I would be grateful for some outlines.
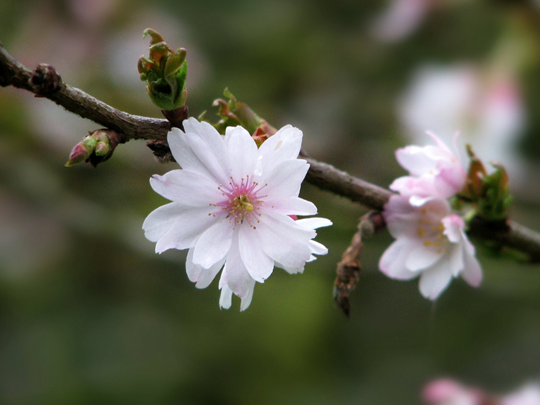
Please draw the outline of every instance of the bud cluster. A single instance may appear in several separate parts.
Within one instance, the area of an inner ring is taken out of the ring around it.
[[[149,57],[141,56],[138,62],[138,70],[142,81],[146,81],[148,93],[153,103],[163,110],[169,111],[177,109],[185,105],[187,97],[187,91],[185,87],[187,74],[186,49],[180,48],[175,51],[168,46],[160,34],[151,29],[146,29],[143,34],[143,38],[149,35],[151,39],[149,50]]]

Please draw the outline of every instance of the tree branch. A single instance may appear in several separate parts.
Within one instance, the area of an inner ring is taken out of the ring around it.
[[[165,140],[171,125],[168,120],[132,115],[116,109],[78,89],[63,83],[55,69],[49,65],[39,64],[33,72],[12,57],[0,42],[0,87],[12,86],[32,92],[37,96],[47,98],[71,112],[124,135],[126,141],[133,139]],[[321,189],[347,198],[372,210],[381,211],[392,194],[389,190],[380,187],[343,172],[328,164],[303,156],[311,166],[305,180]],[[503,231],[491,232],[489,225],[474,222],[472,232],[479,238],[496,242],[501,246],[507,246],[527,254],[532,262],[540,262],[540,234],[516,223],[511,222]]]

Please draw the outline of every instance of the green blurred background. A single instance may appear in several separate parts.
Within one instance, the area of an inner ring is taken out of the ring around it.
[[[12,88],[0,88],[0,405],[52,404],[313,404],[419,404],[422,386],[431,379],[447,375],[500,393],[513,389],[529,379],[540,377],[540,268],[478,246],[486,280],[477,290],[456,279],[435,305],[420,296],[416,281],[400,282],[388,279],[377,270],[378,259],[391,240],[386,231],[365,244],[361,281],[353,296],[351,320],[347,320],[333,304],[332,291],[335,267],[353,234],[364,208],[305,184],[302,191],[335,226],[320,230],[317,240],[329,247],[329,254],[306,266],[305,274],[293,276],[279,270],[263,285],[257,285],[250,309],[240,314],[237,299],[229,311],[219,310],[217,280],[206,290],[197,290],[184,273],[185,252],[169,251],[157,256],[140,229],[145,216],[166,201],[151,190],[148,178],[176,167],[157,163],[143,142],[131,142],[118,148],[113,158],[96,169],[84,164],[67,169],[63,166],[73,145],[97,125],[70,114],[49,101]],[[450,70],[456,63],[473,67],[476,99],[460,113],[464,134],[480,127],[507,128],[499,150],[515,153],[513,218],[540,230],[540,190],[537,164],[540,146],[539,6],[523,1],[411,1],[424,8],[385,22],[392,4],[373,0],[294,1],[214,0],[181,1],[73,0],[3,0],[0,4],[0,39],[12,55],[31,68],[41,61],[53,65],[67,83],[132,114],[160,117],[138,77],[137,58],[147,54],[148,40],[141,37],[148,26],[160,32],[172,48],[187,47],[189,104],[193,116],[205,110],[213,117],[212,101],[227,87],[276,127],[291,123],[304,131],[304,147],[312,156],[384,187],[403,172],[395,161],[394,150],[417,139],[403,103],[423,65]],[[503,114],[489,109],[487,117],[474,115],[493,79],[503,76],[507,85],[501,105],[515,120],[497,121]],[[446,102],[450,95],[435,86],[427,103]],[[484,154],[479,142],[475,151],[487,161],[494,158]],[[500,145],[488,134],[486,145]],[[442,122],[434,112],[429,119]]]

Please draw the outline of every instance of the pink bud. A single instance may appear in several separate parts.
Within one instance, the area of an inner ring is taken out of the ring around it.
[[[86,160],[93,152],[95,148],[97,142],[93,137],[88,136],[82,141],[75,145],[70,154],[68,161],[65,165],[66,167],[70,167],[74,165],[82,162]]]

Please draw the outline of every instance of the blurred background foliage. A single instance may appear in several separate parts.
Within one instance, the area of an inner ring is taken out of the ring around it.
[[[347,321],[332,303],[334,269],[365,209],[305,184],[301,194],[318,205],[320,216],[333,219],[334,227],[321,229],[318,238],[331,252],[308,265],[304,275],[290,276],[279,270],[263,285],[257,285],[253,305],[243,314],[234,300],[232,310],[219,311],[217,280],[207,290],[197,291],[184,274],[185,252],[169,251],[157,256],[140,228],[147,214],[166,201],[149,188],[148,177],[176,167],[157,163],[142,141],[120,146],[111,160],[95,169],[85,164],[68,169],[63,166],[73,145],[98,126],[68,113],[51,102],[12,88],[1,88],[0,95],[0,399],[1,405],[52,404],[419,404],[421,386],[434,377],[449,376],[502,393],[540,375],[540,269],[478,246],[486,280],[476,291],[457,279],[434,305],[420,296],[416,282],[390,281],[377,270],[378,258],[392,240],[386,232],[367,242],[360,283],[352,298],[352,318]],[[533,228],[540,229],[540,192],[537,162],[540,155],[540,6],[533,1],[443,0],[352,1],[154,0],[3,0],[0,4],[0,38],[10,53],[31,68],[41,61],[53,65],[67,83],[132,114],[160,117],[139,80],[136,63],[149,47],[141,32],[149,26],[161,33],[172,48],[188,48],[188,102],[192,115],[215,114],[211,104],[226,87],[276,127],[290,123],[304,130],[304,147],[312,156],[384,187],[403,172],[395,161],[393,150],[409,143],[427,141],[423,131],[429,128],[447,137],[458,129],[484,161],[496,159],[509,166],[514,196],[513,218]]]

